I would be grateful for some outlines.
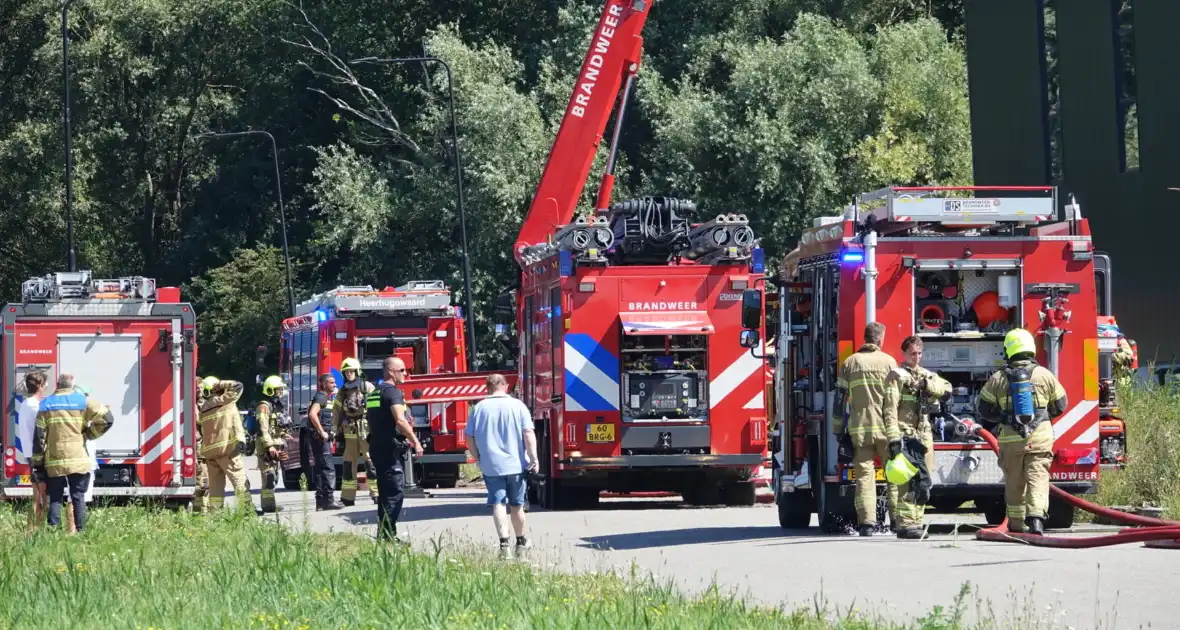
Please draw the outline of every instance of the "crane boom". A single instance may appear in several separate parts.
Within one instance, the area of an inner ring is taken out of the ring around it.
[[[653,0],[608,0],[594,33],[536,191],[514,245],[514,253],[519,263],[522,247],[543,242],[554,232],[555,228],[572,220],[579,196],[583,191],[596,152],[625,76],[633,77],[638,68],[642,46],[641,33]],[[608,169],[603,182],[605,188],[609,188],[612,178]],[[599,193],[599,206],[603,203],[603,192],[610,196],[608,190]]]

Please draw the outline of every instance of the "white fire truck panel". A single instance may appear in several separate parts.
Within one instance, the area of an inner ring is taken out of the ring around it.
[[[58,339],[59,372],[74,374],[76,383],[89,389],[91,397],[108,406],[114,417],[114,424],[108,432],[91,444],[99,457],[126,457],[140,455],[141,340],[139,335],[60,335]]]

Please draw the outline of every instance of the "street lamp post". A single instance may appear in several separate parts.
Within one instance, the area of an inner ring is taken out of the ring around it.
[[[291,264],[288,246],[286,217],[281,188],[281,178],[277,150],[277,145],[273,136],[268,132],[260,130],[249,130],[238,132],[209,132],[192,135],[193,138],[218,137],[237,137],[251,135],[263,135],[267,137],[272,145],[272,153],[274,165],[276,193],[279,206],[282,231],[282,242],[286,273],[289,298],[290,316],[295,316],[295,295],[293,287]]]
[[[62,40],[63,74],[64,91],[63,108],[66,161],[65,159],[65,192],[67,239],[67,263],[69,272],[77,271],[73,231],[72,190],[72,148],[69,57],[68,42],[68,9],[73,0],[63,0],[62,5],[61,32]]]
[[[457,208],[460,222],[461,240],[461,249],[465,294],[465,315],[468,340],[467,344],[469,369],[475,369],[477,344],[474,324],[475,314],[472,306],[473,296],[469,256],[465,206],[462,179],[462,170],[457,130],[457,120],[454,99],[453,78],[450,66],[440,58],[428,56],[398,58],[382,58],[368,57],[351,61],[351,63],[395,64],[400,63],[437,63],[443,66],[447,74],[448,94],[455,167],[455,182],[457,194]]]

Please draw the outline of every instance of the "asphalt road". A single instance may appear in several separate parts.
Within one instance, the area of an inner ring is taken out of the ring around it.
[[[1180,628],[1180,601],[1175,592],[1180,579],[1180,551],[1154,550],[1133,544],[1089,550],[1059,550],[973,540],[973,530],[985,522],[980,514],[931,515],[928,520],[941,524],[926,541],[904,541],[891,537],[821,536],[816,529],[786,531],[779,528],[773,504],[741,508],[692,508],[668,499],[604,499],[597,510],[566,512],[530,511],[528,524],[535,547],[526,561],[551,569],[567,571],[639,569],[676,582],[685,592],[701,592],[715,580],[720,588],[771,605],[814,607],[818,598],[834,610],[856,609],[899,622],[927,614],[936,606],[950,607],[966,582],[973,589],[966,602],[968,620],[989,609],[1000,622],[1015,622],[1011,627],[1064,628]],[[448,549],[494,549],[497,540],[481,486],[431,492],[432,498],[407,498],[399,529],[417,549],[432,550],[439,541]],[[362,488],[355,506],[334,512],[315,512],[312,493],[279,491],[280,518],[292,527],[308,526],[315,531],[352,531],[375,535],[376,508]],[[1107,532],[1116,528],[1085,525],[1074,527],[1074,536]],[[251,475],[255,495],[260,484],[255,471]],[[954,523],[965,529],[955,535]]]

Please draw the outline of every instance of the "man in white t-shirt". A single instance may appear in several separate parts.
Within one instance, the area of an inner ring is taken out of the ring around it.
[[[29,464],[32,457],[35,425],[41,399],[46,395],[45,391],[47,375],[43,372],[30,372],[18,387],[16,394],[23,397],[18,407],[16,423],[16,459],[23,464]],[[45,479],[32,478],[33,493],[32,508],[29,514],[28,531],[34,531],[45,521],[48,504]],[[29,473],[36,477],[31,468]]]

